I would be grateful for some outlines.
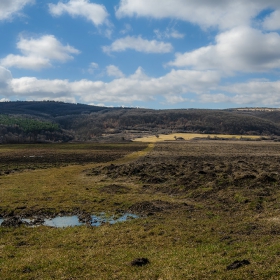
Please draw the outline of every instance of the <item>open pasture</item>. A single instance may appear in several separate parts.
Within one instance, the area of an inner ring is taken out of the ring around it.
[[[3,173],[0,177],[0,211],[2,218],[35,216],[46,217],[61,214],[76,214],[83,216],[104,212],[108,215],[126,213],[137,213],[141,218],[112,225],[105,223],[99,227],[83,226],[60,229],[41,226],[32,228],[26,226],[0,227],[0,279],[203,279],[278,279],[280,259],[280,213],[279,209],[280,193],[279,175],[280,155],[280,144],[272,142],[200,141],[188,142],[165,142],[146,145],[137,143],[128,144],[121,147],[116,144],[106,147],[96,144],[90,151],[90,146],[72,146],[72,151],[66,148],[70,160],[56,166],[57,158],[49,156],[49,165],[43,168],[23,169],[19,172]],[[73,161],[71,156],[93,154],[102,149],[113,156],[110,160]],[[8,157],[7,149],[10,149],[11,165],[19,152],[26,155],[34,155],[32,148],[3,146],[4,158]],[[147,258],[149,263],[142,266],[134,266],[132,261],[137,258]],[[58,156],[64,156],[64,148],[50,145],[47,149],[52,153],[56,148]],[[45,163],[38,162],[38,167]]]

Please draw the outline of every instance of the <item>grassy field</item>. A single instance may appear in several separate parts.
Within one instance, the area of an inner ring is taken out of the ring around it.
[[[17,216],[22,217],[85,213],[96,214],[103,212],[109,214],[129,212],[138,214],[140,218],[112,225],[106,223],[99,227],[85,226],[61,229],[42,226],[32,228],[24,226],[16,227],[0,227],[0,279],[159,279],[279,279],[280,249],[280,214],[279,209],[280,189],[279,181],[280,143],[215,141],[192,141],[190,142],[167,142],[151,144],[132,143],[128,144],[103,144],[69,145],[23,146],[0,146],[0,156],[3,172],[0,178],[0,212],[2,216]],[[10,168],[16,166],[19,156],[35,156],[36,162],[22,162],[17,170]],[[149,264],[140,267],[131,265],[132,261],[137,258],[148,258]],[[235,261],[240,261],[240,268],[232,269],[226,268]]]
[[[167,134],[169,135],[163,134],[158,134],[157,136],[155,135],[139,138],[135,138],[134,141],[147,142],[154,142],[169,141],[173,141],[177,138],[182,138],[185,140],[191,140],[195,138],[204,138],[208,137],[210,139],[224,138],[229,139],[236,139],[245,138],[258,139],[259,137],[260,136],[240,135],[234,135],[214,134],[208,134],[210,135],[205,134],[187,133],[175,133],[171,134]]]

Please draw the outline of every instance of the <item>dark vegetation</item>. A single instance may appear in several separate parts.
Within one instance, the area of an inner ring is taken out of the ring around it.
[[[121,141],[128,140],[134,137],[162,133],[173,133],[186,132],[212,134],[226,134],[280,136],[280,111],[274,111],[270,112],[262,111],[214,110],[191,109],[169,110],[160,110],[125,108],[113,108],[93,106],[78,104],[70,104],[59,102],[46,101],[42,102],[4,102],[0,103],[0,143],[56,142],[83,141]]]

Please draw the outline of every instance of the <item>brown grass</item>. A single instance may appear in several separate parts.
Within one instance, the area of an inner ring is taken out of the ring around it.
[[[156,137],[156,135],[149,136],[141,138],[137,138],[133,140],[135,141],[146,142],[150,142],[155,143],[153,142],[170,141],[174,141],[176,136],[177,138],[181,137],[185,139],[183,140],[191,140],[195,138],[204,138],[208,137],[208,134],[185,133],[184,133],[175,133],[167,135],[163,134],[159,134],[158,136],[160,137]],[[245,138],[258,139],[259,137],[260,136],[246,135],[233,135],[215,134],[209,134],[209,138],[211,139],[216,138],[221,138],[236,139]]]
[[[278,202],[280,198],[279,175],[280,143],[213,141],[167,142],[150,145],[145,152],[107,163],[94,163],[28,171],[0,176],[1,195],[0,200],[0,207],[3,214],[23,215],[53,211],[57,213],[64,211],[72,213],[78,210],[90,213],[128,211],[137,211],[141,218],[113,225],[106,224],[100,227],[82,227],[59,229],[43,227],[29,228],[24,226],[17,228],[0,228],[0,279],[178,279],[279,279],[280,248],[279,241],[280,230]],[[248,260],[250,264],[234,270],[225,269],[235,260]],[[142,267],[130,266],[132,260],[143,257],[148,258],[151,263]],[[153,178],[165,178],[162,183]],[[120,191],[111,191],[120,185]]]

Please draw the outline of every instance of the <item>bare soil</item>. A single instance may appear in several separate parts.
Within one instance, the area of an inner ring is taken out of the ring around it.
[[[256,206],[260,211],[262,207],[262,200],[264,197],[269,198],[276,191],[280,181],[279,164],[280,166],[280,145],[273,143],[267,144],[256,142],[252,143],[208,142],[199,142],[172,143],[159,143],[149,155],[127,164],[102,166],[91,170],[88,175],[104,175],[111,179],[128,178],[132,180],[142,182],[142,192],[159,193],[163,193],[173,195],[187,195],[196,200],[211,199],[221,201],[226,204],[231,203],[233,198],[230,195],[224,196],[224,192],[228,190],[229,194],[234,190],[240,190],[244,196],[244,203],[249,203],[252,199],[252,195],[259,198],[259,202]]]

